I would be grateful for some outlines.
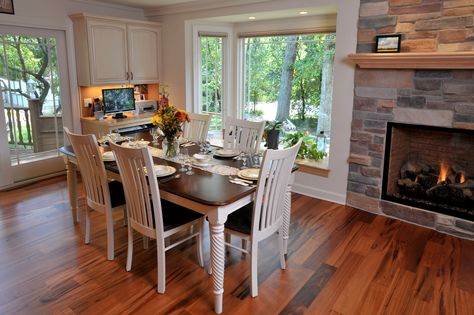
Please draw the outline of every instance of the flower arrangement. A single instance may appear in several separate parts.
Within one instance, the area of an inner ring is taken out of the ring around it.
[[[190,118],[186,111],[177,108],[170,104],[167,98],[163,96],[160,101],[158,108],[155,114],[152,119],[152,124],[158,126],[163,133],[165,138],[170,142],[175,138],[181,135],[184,122],[190,122]]]
[[[178,152],[179,147],[176,140],[182,133],[184,122],[190,122],[190,118],[186,111],[177,108],[169,103],[168,97],[163,96],[160,101],[158,108],[155,114],[152,118],[151,123],[156,126],[162,131],[164,138],[162,145],[166,155],[171,157],[175,156]]]

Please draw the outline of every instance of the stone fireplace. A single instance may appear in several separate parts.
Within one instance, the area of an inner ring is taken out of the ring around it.
[[[472,213],[471,190],[464,186],[468,180],[472,180],[474,155],[472,149],[474,122],[474,65],[471,58],[466,61],[467,68],[458,65],[450,67],[450,63],[439,64],[435,61],[428,67],[420,67],[411,58],[409,65],[400,60],[396,68],[389,64],[384,68],[379,65],[371,69],[356,68],[347,196],[347,204],[359,209],[399,219],[469,239],[474,239],[474,221]],[[374,35],[402,33],[401,53],[427,53],[440,54],[448,52],[474,52],[472,4],[461,1],[383,1],[361,0],[358,30],[357,53],[371,53],[375,51]],[[463,157],[458,146],[450,145],[453,141],[465,145],[472,145]],[[447,168],[445,179],[439,180],[442,164]],[[394,148],[391,157],[387,157],[387,150]],[[425,148],[421,153],[414,149]],[[434,196],[432,201],[425,196]],[[452,198],[445,202],[445,196]],[[439,205],[431,206],[432,202]]]
[[[406,205],[425,209],[463,219],[474,221],[474,131],[462,129],[444,128],[395,123],[389,122],[387,126],[386,142],[384,158],[384,167],[382,179],[382,199]]]

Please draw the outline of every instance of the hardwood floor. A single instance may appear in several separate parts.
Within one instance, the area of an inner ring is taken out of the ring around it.
[[[259,296],[252,299],[249,294],[250,270],[249,258],[232,249],[227,257],[224,299],[224,314],[417,314],[474,314],[474,242],[451,237],[434,231],[293,193],[293,207],[287,269],[280,270],[276,250],[276,237],[266,241],[260,246],[259,265]],[[105,220],[101,214],[92,215],[91,245],[84,245],[84,197],[80,198],[81,222],[73,226],[68,200],[65,177],[59,177],[10,192],[0,192],[0,314],[110,314],[125,313],[148,314],[212,314],[213,300],[210,278],[204,269],[198,267],[194,249],[188,242],[167,253],[167,287],[164,296],[156,293],[156,252],[153,241],[145,251],[137,234],[132,271],[125,272],[126,246],[126,229],[118,219],[116,226],[116,260],[106,261]],[[206,247],[205,258],[209,257],[209,241],[206,235]]]

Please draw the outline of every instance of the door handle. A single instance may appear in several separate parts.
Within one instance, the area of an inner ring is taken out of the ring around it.
[[[131,76],[131,79],[129,80],[133,81],[133,72],[130,72]]]
[[[129,78],[129,72],[126,72],[126,79],[128,82]]]

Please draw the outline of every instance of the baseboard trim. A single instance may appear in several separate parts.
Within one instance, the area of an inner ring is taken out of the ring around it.
[[[296,183],[292,185],[292,191],[296,193],[297,193],[311,197],[320,199],[333,202],[338,204],[345,205],[346,203],[346,195],[344,194],[339,194],[324,190],[304,185],[296,184]]]
[[[32,184],[39,181],[59,176],[67,174],[66,173],[66,171],[61,171],[37,177],[22,181],[16,182],[12,184],[5,186],[0,187],[0,191],[7,191],[15,189]]]

